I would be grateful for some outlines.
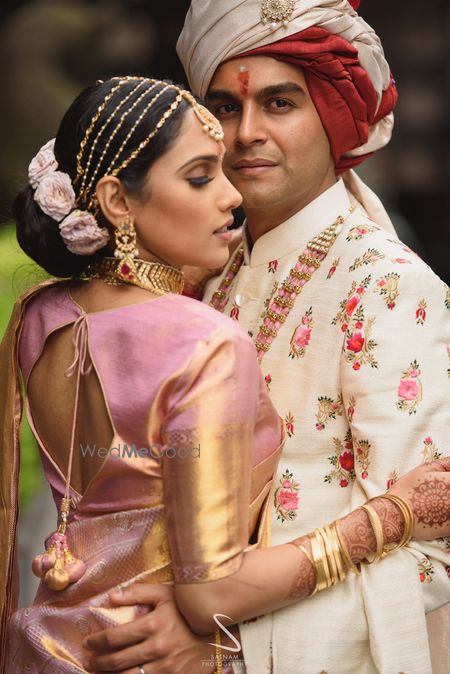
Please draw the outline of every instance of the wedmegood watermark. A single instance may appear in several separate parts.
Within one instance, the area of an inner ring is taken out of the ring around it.
[[[80,443],[80,451],[83,457],[96,457],[102,459],[109,457],[120,459],[127,458],[152,458],[159,461],[163,458],[200,458],[200,444],[193,447],[178,447],[176,448],[163,446],[158,444],[153,444],[148,447],[139,447],[135,444],[128,445],[126,443],[111,447],[106,447],[88,444],[84,445]]]

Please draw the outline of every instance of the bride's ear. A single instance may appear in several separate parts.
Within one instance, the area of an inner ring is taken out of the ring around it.
[[[116,177],[107,175],[101,178],[98,182],[96,188],[96,194],[99,206],[104,216],[114,227],[118,227],[123,220],[130,214],[130,209],[124,188],[120,180]]]

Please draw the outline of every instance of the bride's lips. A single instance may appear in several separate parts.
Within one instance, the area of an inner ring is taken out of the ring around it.
[[[263,174],[273,169],[277,164],[277,163],[267,159],[261,158],[255,158],[257,159],[247,160],[243,159],[236,162],[232,165],[233,170],[238,172],[243,175],[255,176],[258,175]]]
[[[232,237],[232,233],[229,228],[231,227],[235,219],[231,218],[224,224],[224,225],[213,232],[214,235],[219,237],[227,241],[229,241]]]

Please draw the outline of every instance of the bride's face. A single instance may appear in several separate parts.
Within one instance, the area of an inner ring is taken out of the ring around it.
[[[180,268],[186,265],[214,268],[224,265],[228,258],[228,244],[232,233],[227,229],[232,223],[232,209],[237,207],[242,200],[240,195],[224,175],[222,168],[224,149],[223,143],[215,141],[206,134],[193,110],[188,110],[185,114],[180,132],[172,147],[153,164],[149,172],[142,199],[131,201],[136,230],[139,256],[144,259],[157,259]]]

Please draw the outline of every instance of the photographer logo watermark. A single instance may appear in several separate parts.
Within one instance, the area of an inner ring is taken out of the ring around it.
[[[219,630],[225,634],[230,639],[234,645],[232,646],[228,646],[224,644],[216,644],[212,642],[208,643],[223,652],[221,659],[222,661],[222,666],[229,665],[233,665],[235,672],[240,670],[244,671],[244,661],[238,654],[242,652],[242,648],[238,639],[227,628],[220,620],[220,618],[225,618],[231,621],[232,619],[228,616],[224,614],[214,614],[213,618]],[[215,671],[218,663],[215,655],[212,655],[209,660],[202,660],[202,667],[209,668]]]
[[[135,444],[118,443],[117,446],[108,447],[86,444],[87,445],[80,444],[80,451],[83,457],[96,457],[102,459],[109,457],[120,459],[135,458],[152,458],[159,461],[163,458],[200,458],[200,444],[193,447],[178,447],[176,448],[163,446],[158,444],[153,444],[148,447],[139,447]]]

